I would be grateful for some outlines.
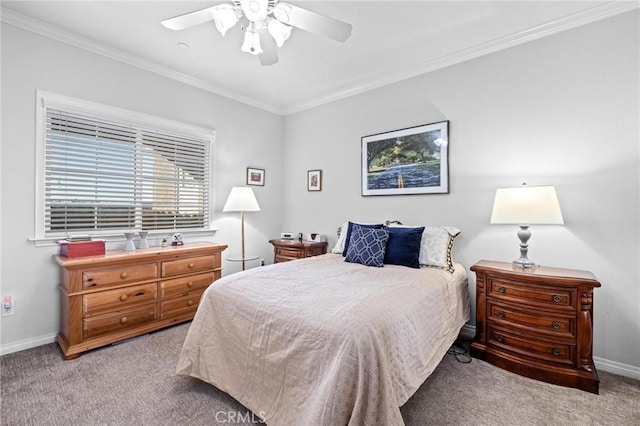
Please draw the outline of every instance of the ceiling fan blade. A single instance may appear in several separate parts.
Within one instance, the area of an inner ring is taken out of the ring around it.
[[[260,44],[262,48],[263,52],[259,54],[259,58],[260,62],[263,66],[267,66],[275,64],[279,61],[277,53],[277,47],[275,41],[266,28],[259,31],[258,32],[260,39]]]
[[[163,20],[161,23],[164,27],[176,31],[181,30],[213,20],[213,16],[211,11],[215,6],[207,8]]]
[[[342,42],[348,39],[351,34],[352,29],[352,25],[293,5],[280,2],[275,7],[273,13],[278,20],[284,23],[298,28]]]

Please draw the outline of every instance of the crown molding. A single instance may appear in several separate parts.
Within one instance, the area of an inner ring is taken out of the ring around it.
[[[280,108],[177,71],[165,66],[146,60],[27,16],[15,12],[5,8],[0,8],[2,22],[73,46],[162,76],[266,111],[284,116],[300,112],[371,90],[496,52],[604,19],[637,9],[640,5],[638,0],[631,1],[609,1],[550,22],[483,43],[434,59],[400,72],[370,75],[361,78],[351,86],[308,101],[285,108]]]
[[[107,58],[115,60],[197,88],[261,109],[280,115],[284,115],[281,109],[222,87],[174,70],[170,68],[111,47],[33,18],[2,7],[0,10],[2,22],[61,42]]]
[[[443,56],[425,62],[412,68],[395,73],[387,74],[371,75],[361,78],[360,82],[342,90],[284,109],[284,116],[300,112],[355,95],[447,67],[529,42],[627,12],[631,11],[640,7],[640,0],[633,1],[614,1],[606,2],[550,22],[486,42]]]

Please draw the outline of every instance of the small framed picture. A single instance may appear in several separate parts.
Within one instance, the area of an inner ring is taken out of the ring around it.
[[[259,169],[255,168],[247,167],[247,185],[264,186],[265,178],[265,169]]]
[[[309,170],[307,174],[307,191],[322,191],[322,170]]]

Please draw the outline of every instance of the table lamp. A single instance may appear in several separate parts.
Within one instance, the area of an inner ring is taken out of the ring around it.
[[[233,187],[227,199],[222,212],[235,212],[239,211],[241,214],[241,228],[242,252],[241,254],[242,270],[245,271],[245,247],[244,224],[244,213],[250,211],[261,211],[254,193],[252,189],[248,187]]]
[[[490,223],[495,224],[516,224],[521,227],[517,234],[520,240],[520,258],[514,261],[514,265],[524,268],[535,268],[535,263],[527,258],[528,246],[528,241],[531,235],[529,226],[539,224],[564,224],[556,192],[554,186],[527,186],[525,182],[521,187],[507,188],[497,188]]]

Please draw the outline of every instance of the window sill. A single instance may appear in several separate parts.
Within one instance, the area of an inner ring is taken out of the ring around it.
[[[171,238],[174,233],[178,232],[188,239],[189,237],[206,236],[216,235],[217,229],[210,229],[206,230],[182,230],[162,232],[162,231],[149,232],[147,236],[147,240],[161,240],[165,237],[170,244]],[[31,237],[27,238],[27,241],[33,243],[37,247],[43,247],[58,246],[57,242],[65,238],[61,236],[59,237],[43,237],[37,238]],[[118,242],[122,242],[126,240],[123,232],[121,233],[107,234],[93,235],[89,234],[94,239],[102,239],[109,243]],[[136,233],[135,241],[139,240],[139,236]]]

